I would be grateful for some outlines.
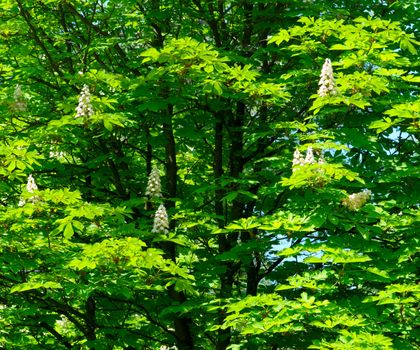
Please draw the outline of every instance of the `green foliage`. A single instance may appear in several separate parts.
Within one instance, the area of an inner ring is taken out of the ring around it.
[[[178,1],[22,1],[0,0],[0,347],[10,349],[348,349],[414,349],[419,342],[417,305],[420,293],[417,282],[419,215],[419,118],[418,5],[416,1]],[[322,97],[318,92],[320,72],[327,57],[332,61],[335,91]],[[159,168],[162,197],[149,198],[146,189],[151,168]],[[91,112],[81,116],[76,110],[83,86],[88,86]],[[163,214],[155,215],[160,204],[166,207],[169,224]],[[25,184],[31,174],[38,185]]]

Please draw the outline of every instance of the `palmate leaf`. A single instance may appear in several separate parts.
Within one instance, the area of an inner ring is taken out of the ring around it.
[[[334,181],[338,181],[344,178],[350,181],[357,181],[364,184],[364,180],[359,177],[357,173],[345,168],[340,164],[328,164],[308,164],[297,167],[295,172],[293,172],[290,178],[283,178],[281,182],[282,186],[293,188],[298,188],[308,186],[322,187]]]
[[[420,286],[413,284],[408,284],[404,285],[400,284],[392,284],[387,286],[386,285],[386,290],[379,292],[376,296],[372,296],[368,297],[363,300],[364,303],[374,302],[378,302],[378,304],[388,304],[410,303],[414,305],[420,296]]]
[[[328,319],[321,321],[315,321],[311,322],[311,326],[312,325],[319,328],[330,329],[334,328],[338,326],[344,326],[349,328],[358,327],[366,325],[365,319],[360,316],[359,317],[355,317],[351,315],[347,315],[343,313],[339,315],[333,316],[329,319]]]
[[[58,289],[62,288],[61,284],[57,282],[49,281],[45,281],[47,282],[28,282],[19,284],[14,286],[10,289],[10,293],[21,293],[26,291],[40,289],[40,288],[51,289]]]
[[[283,249],[276,253],[278,254],[276,255],[289,257],[292,256],[298,256],[305,257],[302,262],[309,263],[324,263],[322,264],[330,263],[335,264],[358,263],[370,261],[372,260],[372,258],[357,251],[347,248],[340,248],[329,246],[326,244],[315,244],[313,245],[300,245]]]
[[[366,348],[378,350],[383,349],[388,350],[393,349],[392,343],[392,339],[381,334],[361,333],[351,332],[344,330],[339,332],[342,334],[335,342],[321,341],[317,341],[308,348],[313,349],[368,349]]]
[[[342,264],[351,263],[355,263],[371,261],[372,259],[369,257],[347,252],[345,251],[338,252],[331,254],[321,252],[322,256],[320,257],[314,256],[305,258],[304,261],[306,263],[338,263]]]

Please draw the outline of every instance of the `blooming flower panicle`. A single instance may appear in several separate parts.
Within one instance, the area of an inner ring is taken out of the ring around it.
[[[303,157],[303,156],[298,149],[296,149],[293,156],[292,167],[293,173],[300,166],[311,164],[315,164],[316,162],[312,147],[308,147],[305,157]],[[320,164],[324,164],[325,162],[323,158],[321,157],[318,162]]]
[[[28,181],[26,187],[27,191],[31,193],[32,193],[37,190],[38,190],[38,188],[36,184],[35,180],[32,175],[31,173],[28,177]]]
[[[31,173],[28,177],[28,179],[26,187],[27,192],[32,193],[33,193],[38,190],[38,186],[36,184],[35,180],[32,175]],[[34,203],[38,202],[40,200],[39,196],[35,195],[33,196],[31,196],[28,200],[29,202]],[[20,199],[18,205],[20,207],[24,206],[26,203],[25,199],[21,198]]]
[[[315,162],[315,160],[313,152],[312,147],[310,147],[307,149],[306,156],[304,162],[306,164],[314,164]]]
[[[156,233],[165,234],[169,232],[169,221],[167,213],[165,206],[162,203],[158,208],[155,214],[154,218],[154,222],[152,230],[153,233]]]
[[[49,153],[49,157],[52,158],[60,159],[61,158],[65,157],[65,153],[62,151],[50,151]]]
[[[322,69],[320,76],[318,94],[320,97],[324,97],[337,94],[337,90],[333,73],[333,69],[332,67],[331,60],[327,58],[324,63]]]
[[[151,198],[160,198],[162,197],[161,188],[161,184],[159,171],[157,167],[153,167],[153,168],[149,175],[148,180],[147,186],[145,194]]]
[[[354,193],[350,195],[346,198],[342,200],[342,205],[348,208],[349,210],[354,211],[358,210],[368,201],[372,194],[370,190],[362,190],[364,191],[358,193]]]
[[[76,118],[82,117],[87,118],[93,115],[94,113],[93,108],[91,102],[91,97],[88,85],[84,85],[79,98],[79,102],[77,107],[76,110]]]
[[[298,149],[296,149],[293,156],[293,159],[292,164],[294,169],[297,166],[304,165],[305,163],[305,158],[303,157]]]
[[[27,107],[27,103],[22,91],[21,86],[18,84],[17,84],[15,89],[13,97],[14,101],[11,108],[16,112],[23,112],[25,111]]]

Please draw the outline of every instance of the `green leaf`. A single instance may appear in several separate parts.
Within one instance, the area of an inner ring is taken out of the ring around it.
[[[280,45],[283,41],[288,42],[290,39],[290,35],[288,31],[283,29],[279,32],[279,33],[271,37],[268,41],[269,44],[274,42],[275,43],[278,45]]]
[[[64,228],[63,235],[65,239],[70,239],[74,234],[73,226],[71,222],[70,222],[66,224]]]
[[[108,131],[112,131],[113,130],[113,126],[111,122],[108,120],[104,120],[104,126]]]
[[[10,293],[19,293],[27,291],[41,288],[50,289],[58,289],[62,288],[61,284],[57,282],[47,281],[45,282],[29,282],[23,283],[16,285],[11,288]]]

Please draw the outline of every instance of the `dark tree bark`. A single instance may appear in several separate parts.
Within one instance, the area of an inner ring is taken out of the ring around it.
[[[163,124],[163,130],[166,140],[166,144],[165,148],[166,154],[166,163],[167,193],[170,199],[166,201],[166,208],[169,209],[174,208],[175,204],[174,199],[177,195],[177,172],[176,149],[176,145],[174,136],[172,123],[173,111],[173,106],[169,104],[165,121]],[[193,337],[190,329],[192,320],[188,317],[183,316],[179,316],[174,319],[174,325],[177,342],[177,347],[181,350],[186,350],[193,349],[194,347]],[[176,258],[176,245],[172,242],[164,242],[163,247],[167,258],[169,258],[175,262]],[[175,301],[182,304],[186,299],[185,294],[177,291],[171,285],[168,289],[169,296]],[[174,229],[176,223],[172,220],[170,228]]]

